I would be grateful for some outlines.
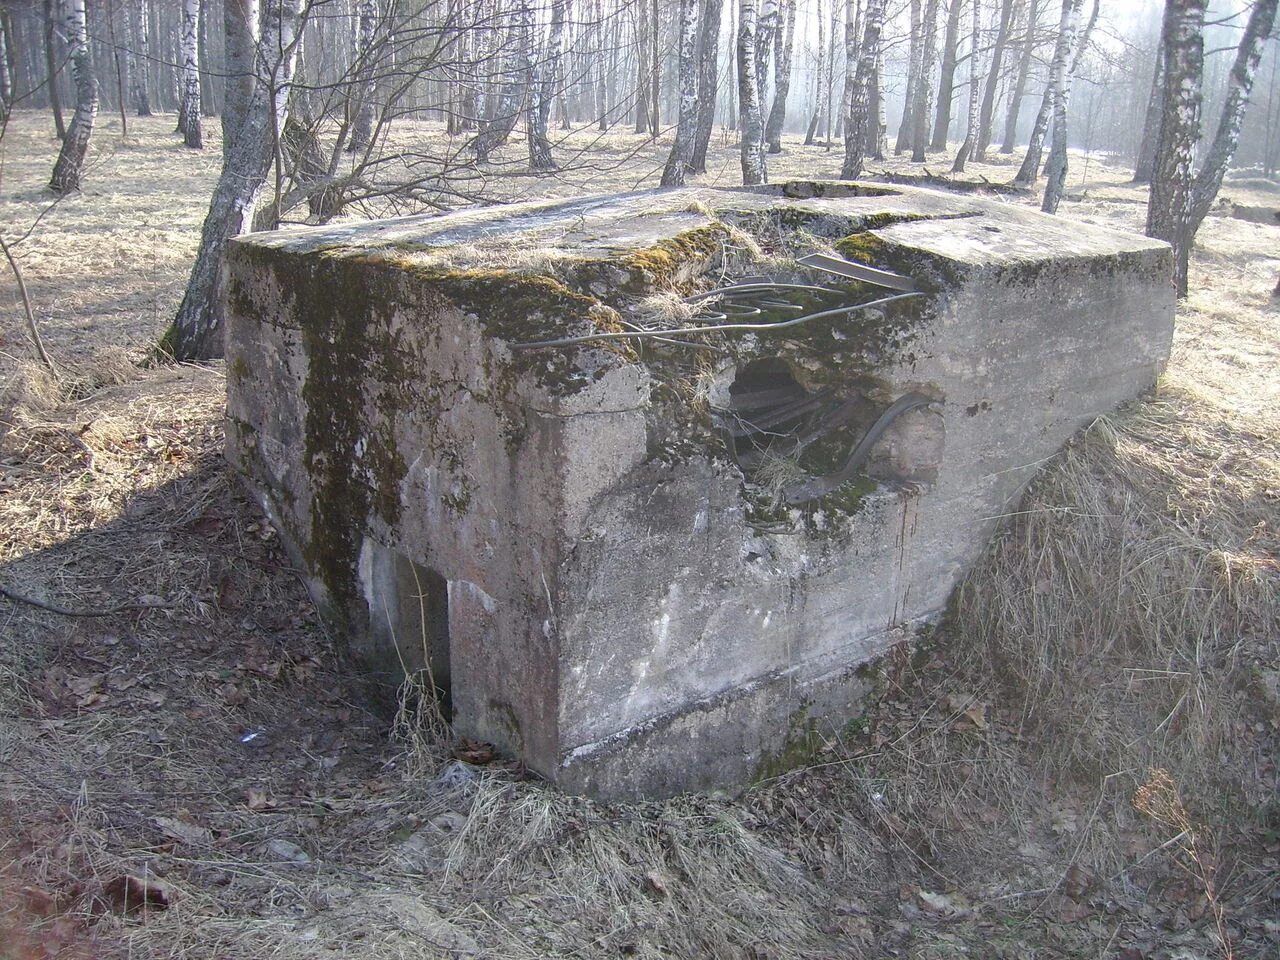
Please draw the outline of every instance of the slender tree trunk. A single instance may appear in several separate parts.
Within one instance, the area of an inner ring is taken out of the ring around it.
[[[67,131],[61,107],[57,81],[58,69],[56,50],[57,24],[55,0],[44,0],[44,51],[47,75],[47,87],[55,125],[56,136],[60,140],[65,141]]]
[[[1136,160],[1133,180],[1135,184],[1149,183],[1154,169],[1156,147],[1159,139],[1159,129],[1162,113],[1164,53],[1162,40],[1157,46],[1156,57],[1150,94],[1144,120],[1142,136]]]
[[[763,133],[758,81],[756,74],[757,30],[758,26],[756,0],[741,0],[739,6],[737,48],[739,113],[742,132],[740,150],[744,185],[767,183],[767,169],[764,150]]]
[[[884,72],[884,51],[882,46],[878,51],[875,66],[871,74],[869,89],[870,115],[871,120],[868,129],[868,142],[866,148],[866,156],[877,161],[885,160],[885,152],[888,148],[887,132],[888,128],[886,103],[882,93],[881,78]]]
[[[355,64],[354,103],[349,102],[347,107],[351,121],[351,133],[347,149],[352,152],[361,151],[368,147],[372,136],[376,72],[374,62],[374,45],[378,16],[376,0],[357,0],[357,18],[355,44]]]
[[[286,125],[292,78],[302,26],[300,9],[306,0],[265,0],[264,30],[256,58],[258,77],[232,154],[224,164],[203,225],[201,242],[181,306],[164,344],[177,360],[206,360],[223,355],[223,317],[219,270],[227,241],[243,232],[280,149],[280,134]]]
[[[986,152],[991,140],[997,89],[1001,78],[1001,67],[1011,27],[1014,0],[1002,0],[999,23],[981,106],[975,159],[980,162],[986,160]]]
[[[10,32],[8,11],[0,9],[0,124],[7,122],[14,96],[13,89],[13,81],[9,64]]]
[[[952,173],[963,172],[967,161],[976,148],[977,130],[979,115],[979,88],[981,79],[980,60],[980,0],[973,0],[971,38],[969,103],[966,136],[952,167]]]
[[[1067,128],[1071,73],[1067,69],[1067,58],[1074,43],[1081,0],[1063,0],[1063,18],[1051,70],[1051,84],[1053,91],[1053,122],[1051,148],[1048,166],[1046,189],[1042,204],[1042,212],[1055,214],[1064,188],[1068,164],[1067,146],[1068,138]]]
[[[1188,289],[1188,264],[1193,235],[1193,154],[1199,131],[1203,68],[1203,29],[1207,0],[1166,0],[1162,37],[1165,81],[1160,140],[1157,148],[1155,169],[1151,185],[1146,228],[1147,235],[1171,243],[1174,251],[1174,283],[1179,297],[1185,297]]]
[[[774,96],[766,127],[766,138],[769,153],[780,153],[782,132],[786,117],[787,98],[789,94],[796,16],[796,0],[782,0],[783,16],[782,31],[775,33],[774,80]]]
[[[548,123],[559,80],[561,53],[565,20],[565,0],[552,0],[550,20],[547,42],[541,57],[534,70],[531,82],[531,93],[526,124],[530,167],[534,171],[547,171],[557,169],[548,135]]]
[[[661,179],[661,186],[678,186],[684,183],[686,173],[691,166],[697,133],[698,115],[698,72],[695,60],[699,29],[698,0],[680,0],[678,79],[680,87],[680,97],[676,136]]]
[[[247,106],[252,96],[255,79],[255,59],[259,21],[259,0],[224,0],[223,13],[225,87],[222,112],[223,162],[227,161],[246,116]]]
[[[649,129],[651,116],[649,103],[650,91],[650,68],[648,62],[650,48],[649,31],[658,25],[648,23],[647,11],[643,2],[636,8],[637,68],[635,108],[635,133],[644,135]]]
[[[779,0],[757,0],[758,11],[755,66],[757,81],[757,94],[759,106],[763,118],[768,102],[770,66],[774,43],[774,39],[779,28]]]
[[[1010,96],[1003,143],[999,151],[1004,154],[1012,153],[1016,142],[1018,121],[1035,46],[1039,7],[1040,0],[1030,0],[1018,68]]]
[[[521,0],[509,33],[508,45],[511,49],[503,59],[506,74],[493,117],[469,144],[480,163],[487,162],[491,154],[507,142],[522,111],[522,106],[529,93],[530,47],[533,19],[531,0]]]
[[[594,46],[596,74],[596,109],[598,113],[598,131],[607,132],[610,110],[608,101],[610,81],[616,69],[617,44],[610,44],[610,55],[606,60],[604,39],[605,32],[602,7],[599,0],[594,0],[593,13],[595,21],[594,34]]]
[[[52,173],[50,187],[55,193],[64,194],[79,189],[84,163],[99,105],[97,82],[92,69],[88,39],[85,0],[65,0],[66,19],[65,30],[71,60],[76,98],[76,109],[62,145]]]
[[[912,162],[922,162],[926,160],[926,148],[929,138],[929,121],[932,108],[931,102],[933,90],[932,77],[937,55],[936,33],[939,0],[927,0],[924,11],[924,19],[922,29],[922,57],[920,78],[916,87],[913,113]]]
[[[697,58],[698,100],[698,111],[696,133],[688,172],[700,173],[706,171],[706,156],[714,125],[719,77],[718,48],[723,6],[721,0],[703,0],[699,24],[699,53]]]
[[[126,7],[129,37],[128,60],[127,65],[135,111],[138,116],[151,116],[149,74],[149,41],[148,8],[146,0],[126,0]]]
[[[823,97],[823,93],[827,86],[826,74],[830,67],[830,62],[826,55],[825,19],[823,15],[822,0],[817,0],[818,7],[817,16],[818,42],[817,46],[816,85],[817,83],[814,109],[806,133],[804,144],[807,146],[815,143],[817,131],[821,129],[825,118],[826,102]]]
[[[838,5],[839,0],[831,0],[828,36],[828,48],[825,99],[825,149],[830,150],[833,144],[832,125],[836,111],[833,104],[835,63],[838,46],[838,29],[840,21]],[[846,6],[853,5],[860,9],[861,0],[844,0]],[[843,108],[840,112],[842,118],[844,113]]]
[[[651,9],[652,17],[650,33],[652,47],[650,55],[651,74],[650,79],[651,86],[650,99],[651,112],[649,127],[651,137],[657,138],[660,132],[660,109],[661,63],[660,41],[661,25],[658,0],[652,0]]]
[[[1223,178],[1237,147],[1254,80],[1262,53],[1262,46],[1270,35],[1276,19],[1277,0],[1256,0],[1237,49],[1236,57],[1229,76],[1227,92],[1216,132],[1193,186],[1190,231],[1193,236],[1210,209],[1219,191]]]
[[[871,106],[872,87],[875,82],[876,65],[880,54],[880,37],[885,14],[886,0],[867,0],[864,31],[860,48],[856,44],[856,40],[846,37],[846,50],[856,50],[856,66],[850,89],[850,102],[845,124],[845,151],[841,174],[842,179],[855,180],[862,174],[863,153],[872,121]]]
[[[179,127],[184,136],[185,146],[200,150],[203,146],[200,74],[198,45],[200,0],[183,0],[181,31],[181,50],[182,94]]]
[[[964,0],[949,0],[948,16],[943,48],[936,117],[929,149],[936,152],[946,151],[954,101],[955,76],[961,12],[964,6]]]
[[[902,116],[894,147],[894,154],[898,155],[912,147],[911,139],[914,131],[913,111],[920,79],[922,57],[921,30],[922,17],[921,0],[911,0],[910,9],[909,64]]]

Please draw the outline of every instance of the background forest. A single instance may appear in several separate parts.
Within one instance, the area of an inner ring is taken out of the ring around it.
[[[1280,429],[1280,62],[1275,0],[2,0],[0,4],[0,695],[0,957],[628,956],[1245,958],[1280,953]],[[223,467],[219,263],[226,241],[247,231],[684,183],[728,185],[798,178],[867,178],[966,191],[1172,242],[1181,297],[1173,358],[1156,394],[1097,422],[1044,471],[935,634],[884,659],[866,713],[823,735],[807,767],[757,784],[743,794],[608,806],[561,796],[475,744],[457,744],[410,682],[394,719],[373,712],[339,646],[324,631],[272,528]]]

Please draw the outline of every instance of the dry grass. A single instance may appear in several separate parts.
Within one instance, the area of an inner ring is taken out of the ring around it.
[[[170,610],[77,620],[0,602],[0,918],[0,937],[22,956],[239,957],[580,957],[1113,956],[1124,947],[1148,956],[1220,956],[1213,915],[1162,828],[1138,818],[1130,800],[1152,765],[1169,769],[1213,871],[1227,932],[1241,957],[1266,955],[1278,945],[1267,912],[1280,854],[1275,703],[1263,694],[1278,659],[1277,501],[1280,497],[1280,325],[1269,292],[1280,269],[1278,228],[1213,217],[1203,227],[1171,366],[1156,396],[1101,422],[1048,468],[935,637],[878,664],[869,712],[823,734],[815,765],[732,797],[685,797],[662,803],[603,805],[561,796],[498,762],[478,767],[453,760],[423,682],[406,690],[398,717],[375,716],[320,627],[270,528],[220,467],[222,378],[218,369],[136,367],[177,302],[218,150],[183,151],[164,117],[136,125],[133,143],[113,146],[109,119],[86,195],[61,203],[19,248],[48,345],[65,370],[55,379],[29,362],[16,301],[0,293],[5,433],[0,451],[0,580],[45,598],[86,607],[156,595]],[[652,183],[668,146],[621,134],[601,139],[571,179],[512,179],[506,195],[577,194]],[[10,222],[31,222],[54,151],[40,118],[19,113],[0,144],[0,198]],[[1063,204],[1063,215],[1132,229],[1142,218],[1141,195],[1095,158]],[[163,879],[169,906],[123,913],[107,893],[121,876]],[[775,175],[834,176],[839,153],[795,144],[771,162]],[[717,137],[707,182],[736,182],[736,151]],[[1010,167],[975,164],[971,174],[1008,180]],[[403,124],[397,136],[440,135],[432,125]],[[1244,202],[1267,202],[1255,187],[1226,187]],[[652,311],[678,322],[680,305],[652,303]]]

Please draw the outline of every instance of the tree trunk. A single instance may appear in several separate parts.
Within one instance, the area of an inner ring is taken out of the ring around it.
[[[774,96],[766,127],[766,138],[769,153],[781,153],[781,138],[786,116],[787,99],[789,94],[796,16],[796,0],[783,0],[783,29],[775,34],[774,81]]]
[[[355,43],[354,86],[355,96],[354,103],[349,102],[347,107],[351,121],[351,133],[347,149],[352,152],[361,151],[368,147],[372,137],[375,87],[374,43],[378,17],[376,0],[357,0],[357,25]]]
[[[949,0],[948,20],[944,39],[936,118],[929,149],[936,152],[946,152],[954,99],[954,80],[957,63],[957,57],[960,17],[964,4],[964,0]]]
[[[911,140],[914,131],[913,114],[917,88],[920,82],[922,56],[921,31],[922,18],[921,0],[911,0],[910,11],[909,64],[902,116],[894,147],[894,154],[899,155],[912,146]]]
[[[199,34],[199,14],[200,0],[183,0],[181,28],[181,60],[182,96],[179,117],[179,130],[183,133],[185,146],[200,150],[203,146],[198,40]]]
[[[55,193],[64,194],[79,189],[84,163],[99,105],[97,82],[91,66],[87,27],[85,0],[65,0],[65,31],[72,67],[74,86],[76,93],[76,108],[71,123],[63,140],[50,182],[50,187]]]
[[[487,162],[492,152],[506,143],[522,110],[522,104],[528,95],[531,33],[533,20],[533,12],[530,0],[522,0],[509,33],[508,46],[512,48],[504,59],[505,78],[491,121],[474,137],[469,146],[476,154],[477,162]]]
[[[1159,139],[1159,127],[1162,111],[1164,55],[1162,41],[1157,46],[1155,66],[1153,72],[1152,85],[1144,119],[1142,136],[1135,164],[1133,183],[1138,184],[1149,183],[1153,173],[1157,143]]]
[[[138,116],[151,116],[149,73],[149,39],[148,8],[146,0],[126,0],[126,5],[129,39],[127,66],[135,111]]]
[[[831,66],[826,54],[825,21],[822,8],[822,0],[817,0],[818,7],[817,16],[818,42],[817,46],[816,85],[817,83],[814,109],[806,133],[804,144],[807,146],[815,143],[817,131],[821,129],[825,118],[825,102],[822,95],[827,86],[826,75]]]
[[[13,81],[9,64],[10,35],[8,12],[0,9],[0,124],[7,122],[13,99]]]
[[[1067,69],[1067,58],[1074,43],[1081,0],[1063,0],[1062,22],[1051,67],[1050,83],[1053,91],[1053,120],[1051,148],[1048,166],[1046,189],[1042,204],[1042,212],[1055,214],[1065,185],[1068,164],[1067,147],[1067,124],[1071,74]]]
[[[926,0],[922,33],[922,57],[920,78],[915,91],[915,101],[913,108],[912,162],[922,162],[926,160],[926,148],[929,138],[929,120],[932,108],[932,75],[937,56],[936,33],[939,0]]]
[[[979,87],[981,79],[979,38],[980,30],[980,0],[973,0],[970,63],[970,86],[966,136],[952,167],[952,173],[963,172],[968,159],[975,150],[979,115]]]
[[[885,14],[886,0],[867,0],[864,31],[860,47],[855,47],[856,41],[846,36],[846,50],[856,49],[856,67],[850,89],[850,102],[845,124],[845,151],[841,174],[841,179],[854,180],[861,176],[864,149],[872,122],[871,97],[880,50],[880,37]]]
[[[67,131],[61,107],[57,83],[58,67],[55,49],[57,29],[55,0],[44,0],[44,50],[46,65],[47,85],[51,108],[54,120],[56,135],[59,140],[65,141]]]
[[[832,125],[836,111],[833,104],[835,60],[837,51],[839,18],[838,0],[831,0],[829,20],[826,85],[825,96],[825,149],[830,150],[833,144]],[[845,0],[846,5],[860,6],[862,0]],[[841,110],[841,118],[845,111]]]
[[[225,88],[222,113],[223,159],[224,165],[230,156],[240,127],[244,121],[255,83],[254,62],[259,21],[259,0],[224,0],[223,12]]]
[[[634,130],[636,134],[644,134],[649,130],[650,116],[649,96],[650,92],[650,69],[648,63],[650,48],[648,33],[649,29],[656,29],[656,24],[649,25],[647,11],[642,1],[636,9],[637,65]]]
[[[1238,47],[1236,57],[1229,76],[1227,92],[1216,132],[1193,186],[1190,232],[1194,234],[1209,211],[1219,191],[1223,178],[1237,147],[1254,80],[1262,53],[1262,46],[1270,35],[1276,18],[1278,0],[1256,0]]]
[[[986,158],[986,152],[991,141],[996,95],[1005,48],[1007,44],[1012,20],[1014,0],[1003,0],[1000,10],[1000,19],[979,115],[979,125],[975,156],[976,161],[983,162]]]
[[[651,138],[657,138],[660,131],[660,96],[661,74],[660,35],[661,24],[658,0],[652,0],[651,10],[652,16],[650,32],[652,47],[650,55],[651,75],[650,79],[651,85],[650,100],[651,114],[649,124]]]
[[[722,0],[703,0],[699,26],[700,52],[697,59],[698,81],[698,110],[696,134],[688,172],[700,173],[706,171],[706,155],[713,130],[718,88],[718,45],[722,16]]]
[[[885,99],[882,95],[881,77],[884,71],[884,51],[881,47],[877,53],[876,63],[871,75],[869,88],[870,120],[868,127],[868,142],[866,148],[866,156],[877,161],[883,161],[888,146],[887,135],[888,123]]]
[[[1006,154],[1013,152],[1016,141],[1018,121],[1029,73],[1030,66],[1035,47],[1036,31],[1038,24],[1039,0],[1030,0],[1028,14],[1018,68],[1013,88],[1010,95],[1004,139],[999,152]]]
[[[1026,154],[1013,182],[1019,185],[1028,186],[1035,182],[1039,174],[1044,141],[1052,113],[1054,89],[1053,71],[1051,66],[1050,77],[1043,95],[1030,138]],[[1061,49],[1062,30],[1068,16],[1066,0],[1064,0],[1064,7],[1055,44],[1055,65]],[[1084,0],[1075,0],[1075,6],[1081,5]],[[1069,49],[1063,57],[1069,56]]]
[[[744,184],[752,185],[768,182],[763,140],[763,127],[756,70],[757,34],[757,15],[756,0],[741,0],[739,7],[737,44],[738,92],[741,133],[740,153]]]
[[[550,19],[547,41],[542,57],[533,69],[526,125],[530,168],[536,171],[547,171],[557,169],[548,135],[548,123],[559,80],[561,55],[565,18],[565,0],[552,0]]]
[[[699,117],[698,84],[698,70],[695,62],[699,28],[698,5],[696,0],[680,0],[678,79],[680,90],[679,110],[675,140],[661,179],[661,186],[683,186],[686,173],[691,167]]]
[[[223,318],[220,276],[221,262],[227,241],[242,233],[279,151],[281,133],[287,121],[290,89],[302,27],[300,8],[306,0],[266,0],[265,27],[256,58],[258,75],[232,154],[224,164],[203,225],[201,242],[181,306],[163,345],[178,361],[205,360],[223,355]]]
[[[763,117],[768,101],[770,65],[774,44],[774,39],[779,28],[779,0],[757,0],[758,11],[755,66],[757,81],[757,96],[759,107]]]
[[[1203,27],[1207,0],[1166,0],[1162,37],[1165,77],[1161,129],[1149,199],[1146,228],[1147,235],[1171,243],[1174,251],[1174,284],[1179,297],[1186,297],[1189,255],[1193,236],[1192,226],[1193,154],[1199,131],[1203,68]]]

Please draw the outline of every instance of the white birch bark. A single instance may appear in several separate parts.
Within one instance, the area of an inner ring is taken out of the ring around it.
[[[1051,148],[1048,166],[1046,188],[1042,204],[1042,212],[1055,214],[1063,192],[1068,167],[1067,140],[1068,107],[1071,75],[1066,68],[1066,55],[1075,42],[1079,4],[1073,0],[1064,0],[1064,20],[1059,36],[1051,71],[1051,81],[1053,92],[1053,122]]]
[[[1186,296],[1189,254],[1193,236],[1192,229],[1193,154],[1199,131],[1203,67],[1203,29],[1207,0],[1166,0],[1163,29],[1164,67],[1165,81],[1161,129],[1149,199],[1146,229],[1147,235],[1171,243],[1174,251],[1174,284],[1179,296]]]
[[[692,162],[699,116],[698,73],[695,61],[699,29],[698,0],[681,0],[680,5],[678,64],[678,78],[680,94],[676,136],[661,179],[661,186],[678,186],[683,184]]]
[[[886,0],[867,0],[863,33],[861,43],[856,49],[856,67],[850,88],[849,107],[845,122],[845,149],[841,175],[842,179],[856,180],[861,174],[863,156],[872,124],[872,92],[880,50],[880,37],[886,9]],[[852,48],[856,42],[846,36],[846,49]]]
[[[975,150],[980,112],[979,88],[982,75],[980,65],[980,0],[973,0],[972,11],[970,61],[970,86],[966,136],[952,166],[952,173],[963,172],[967,161]],[[1063,0],[1068,3],[1072,0]]]
[[[737,43],[738,89],[741,136],[740,154],[744,185],[767,183],[767,170],[764,148],[759,85],[756,60],[758,23],[756,0],[741,0],[739,7]]]
[[[80,188],[83,167],[99,106],[97,81],[92,69],[88,39],[85,0],[65,0],[64,32],[72,67],[73,81],[76,94],[76,109],[63,141],[51,176],[50,187],[55,193],[64,194]]]
[[[223,165],[202,229],[201,242],[181,305],[163,345],[177,360],[203,360],[221,356],[223,320],[220,274],[221,263],[227,240],[244,232],[278,155],[281,132],[286,124],[294,70],[303,26],[301,11],[306,0],[265,0],[264,30],[257,47],[257,81],[232,153]]]
[[[565,0],[552,0],[550,23],[546,42],[538,62],[531,67],[530,93],[526,126],[530,169],[537,171],[545,171],[557,169],[548,135],[549,116],[559,81],[561,57],[565,19]]]
[[[200,150],[203,146],[200,75],[199,70],[199,0],[183,0],[180,39],[181,99],[179,129],[183,134],[185,146]]]

